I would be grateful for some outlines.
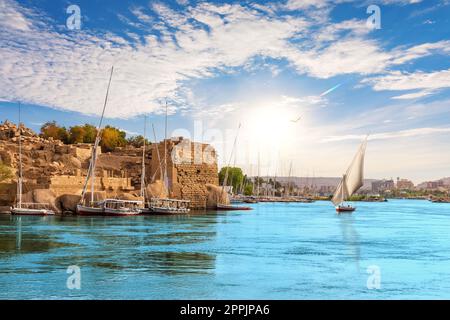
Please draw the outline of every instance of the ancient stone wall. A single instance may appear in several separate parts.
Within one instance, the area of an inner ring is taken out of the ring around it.
[[[170,197],[187,200],[191,200],[191,208],[196,209],[206,208],[208,190],[207,192],[206,184],[218,185],[218,173],[216,152],[210,145],[192,142],[190,140],[181,138],[174,138],[163,141],[153,146],[151,160],[151,174],[155,179],[162,180],[161,172],[162,170],[164,175],[164,165],[167,161],[167,173],[170,192]],[[164,152],[166,143],[167,153]],[[164,160],[164,154],[166,154],[166,162]],[[158,150],[160,157],[158,162]]]
[[[27,128],[22,127],[22,154],[24,185],[25,191],[31,191],[35,189],[49,189],[59,196],[66,194],[73,195],[79,195],[83,187],[89,165],[91,146],[87,144],[65,145],[60,141],[51,139],[43,139]],[[166,139],[167,150],[166,154],[170,196],[179,199],[186,199],[191,201],[191,207],[195,209],[206,207],[207,195],[206,184],[218,185],[217,163],[215,150],[207,144],[195,143],[183,138]],[[100,149],[96,169],[96,190],[104,191],[110,196],[122,193],[135,193],[140,190],[142,165],[142,148],[129,147],[119,148],[114,152],[101,154]],[[0,161],[17,171],[19,161],[18,143],[19,131],[17,126],[6,121],[0,125]],[[161,173],[164,169],[164,140],[162,142],[148,146],[145,156],[146,180],[147,185],[162,178]],[[9,181],[3,182],[0,192],[0,205],[12,205],[15,200],[16,178]],[[156,150],[159,150],[159,159]]]

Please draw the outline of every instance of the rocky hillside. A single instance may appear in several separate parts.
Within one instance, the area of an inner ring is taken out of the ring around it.
[[[30,129],[23,126],[19,129],[15,124],[6,121],[0,125],[0,161],[7,166],[11,167],[17,177],[17,169],[19,165],[19,137],[21,131],[22,137],[22,155],[24,186],[24,193],[30,202],[38,202],[50,199],[58,211],[68,210],[73,211],[74,205],[79,201],[79,197],[86,178],[91,152],[91,145],[85,144],[79,144],[67,145],[58,140],[41,138]],[[99,149],[99,155],[96,167],[96,190],[101,191],[101,197],[116,197],[126,199],[134,199],[139,194],[142,168],[142,148],[129,146],[122,148],[116,148],[114,152],[102,153]],[[190,200],[192,205],[196,208],[203,208],[211,202],[210,198],[211,188],[206,188],[207,184],[218,185],[217,165],[215,161],[211,164],[202,164],[191,163],[175,164],[171,162],[171,151],[167,150],[169,179],[172,186],[171,197]],[[12,206],[16,200],[17,178],[0,183],[0,206]],[[146,181],[151,182],[155,172],[159,172],[159,161],[156,156],[156,145],[165,146],[163,141],[148,149],[145,155]],[[160,189],[160,182],[155,180],[155,184],[146,186],[149,194],[155,197],[167,196],[167,192]],[[192,150],[206,150],[209,146],[186,141]],[[177,144],[170,140],[168,144],[173,145]],[[215,150],[211,151],[215,160]]]

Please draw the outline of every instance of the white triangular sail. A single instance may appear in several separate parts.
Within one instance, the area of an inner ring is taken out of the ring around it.
[[[333,196],[332,201],[334,205],[338,205],[346,200],[363,186],[364,182],[364,160],[366,147],[367,143],[367,138],[361,145],[359,149],[347,171],[343,178],[339,184]]]

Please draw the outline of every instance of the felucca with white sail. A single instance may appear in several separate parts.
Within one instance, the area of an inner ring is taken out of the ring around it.
[[[334,205],[338,213],[347,212],[352,212],[356,210],[356,208],[348,204],[345,204],[346,199],[347,200],[363,186],[364,182],[364,162],[365,152],[367,144],[367,137],[361,144],[352,162],[344,175],[337,188],[331,200]]]
[[[23,187],[23,174],[22,151],[22,139],[21,116],[21,108],[19,102],[19,122],[18,126],[19,134],[19,166],[18,171],[17,194],[17,199],[16,204],[11,210],[11,214],[16,215],[53,215],[56,213],[49,209],[49,204],[43,203],[25,203],[22,201]]]

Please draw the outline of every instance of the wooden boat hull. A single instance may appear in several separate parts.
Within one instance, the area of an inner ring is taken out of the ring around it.
[[[252,208],[243,206],[237,206],[229,205],[217,204],[216,210],[233,211],[248,210],[252,210]]]
[[[44,209],[34,209],[18,208],[14,208],[11,210],[11,214],[16,215],[23,215],[38,216],[55,215],[55,214],[52,210]]]
[[[433,202],[431,203],[450,203],[450,199],[433,199],[429,201]]]
[[[90,207],[79,205],[77,207],[77,213],[78,215],[87,216],[104,215],[104,210],[105,209],[101,208]]]
[[[169,215],[186,214],[190,212],[190,209],[185,209],[183,210],[171,208],[158,207],[154,207],[150,209],[145,210],[147,211],[141,213],[154,214]]]
[[[103,215],[108,216],[134,216],[139,214],[141,213],[140,209],[139,211],[133,210],[112,209],[104,209],[103,214]]]
[[[354,207],[347,206],[349,207],[343,206],[337,206],[336,208],[336,212],[339,213],[350,213],[356,210],[356,208]]]

